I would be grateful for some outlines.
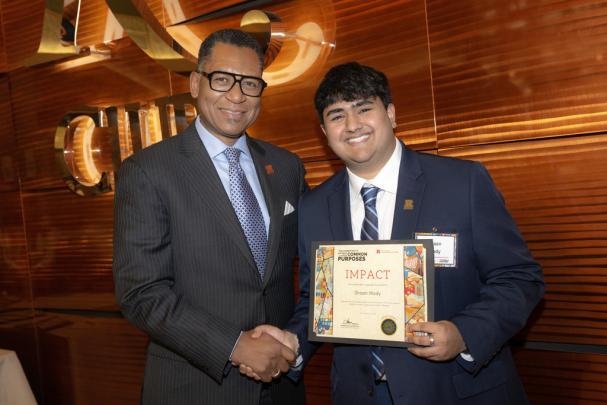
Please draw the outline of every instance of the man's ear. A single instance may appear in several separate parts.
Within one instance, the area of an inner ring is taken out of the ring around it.
[[[391,123],[393,130],[397,126],[395,118],[395,109],[394,104],[390,103],[387,107],[387,113]]]
[[[193,98],[197,98],[199,94],[200,77],[200,73],[196,72],[191,72],[189,79],[191,97],[192,96]]]

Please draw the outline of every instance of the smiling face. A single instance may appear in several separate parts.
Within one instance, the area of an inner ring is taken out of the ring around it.
[[[375,177],[387,162],[393,153],[396,143],[393,130],[396,126],[394,104],[389,104],[386,108],[378,97],[349,101],[339,101],[326,107],[323,112],[323,123],[321,127],[327,138],[329,146],[345,163],[347,167],[360,177],[367,179]]]
[[[193,72],[190,76],[190,89],[192,97],[196,98],[198,110],[202,124],[209,132],[228,145],[233,145],[236,141],[254,122],[259,114],[261,106],[261,97],[252,97],[244,95],[240,90],[240,86],[236,84],[227,92],[221,92],[215,91],[210,88],[208,79],[197,72]],[[247,76],[262,77],[262,72],[258,55],[251,49],[219,42],[217,42],[203,66],[203,71],[209,73],[216,71],[222,71]]]

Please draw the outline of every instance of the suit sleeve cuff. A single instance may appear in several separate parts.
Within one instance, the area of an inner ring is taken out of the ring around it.
[[[468,352],[463,352],[461,353],[460,354],[461,358],[468,362],[474,362],[474,357]]]

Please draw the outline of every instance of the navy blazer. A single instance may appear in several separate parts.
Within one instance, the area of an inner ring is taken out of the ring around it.
[[[394,402],[398,405],[418,404],[524,404],[528,402],[514,365],[507,343],[524,325],[530,313],[542,296],[544,287],[542,270],[534,260],[487,171],[480,163],[414,152],[403,146],[392,233],[393,240],[414,239],[416,232],[457,234],[456,268],[437,268],[435,279],[435,320],[450,320],[457,326],[474,360],[469,363],[460,356],[448,362],[434,362],[416,357],[403,348],[383,347],[381,353]],[[305,361],[312,353],[316,346],[307,341],[310,277],[310,250],[312,241],[352,240],[348,175],[345,169],[302,197],[299,206],[300,301],[287,328],[298,334]],[[332,372],[333,404],[373,404],[374,378],[370,367],[369,346],[335,345]],[[413,209],[403,207],[405,200],[413,200]]]

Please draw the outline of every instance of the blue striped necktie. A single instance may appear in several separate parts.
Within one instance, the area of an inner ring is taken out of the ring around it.
[[[365,211],[365,215],[361,229],[361,240],[377,240],[379,237],[379,228],[376,206],[377,195],[380,189],[371,185],[365,184],[361,190],[361,195],[364,203]],[[381,347],[372,347],[370,351],[371,364],[376,380],[381,379],[385,373],[384,363],[380,356]]]
[[[364,203],[365,211],[365,215],[361,229],[361,240],[377,240],[379,235],[378,224],[378,217],[376,209],[376,202],[379,189],[378,187],[364,185],[361,190],[361,195]]]
[[[267,238],[265,225],[262,213],[259,204],[242,168],[239,161],[241,152],[238,148],[228,147],[224,151],[229,164],[230,199],[256,263],[261,278],[263,279],[264,273],[267,250]]]

